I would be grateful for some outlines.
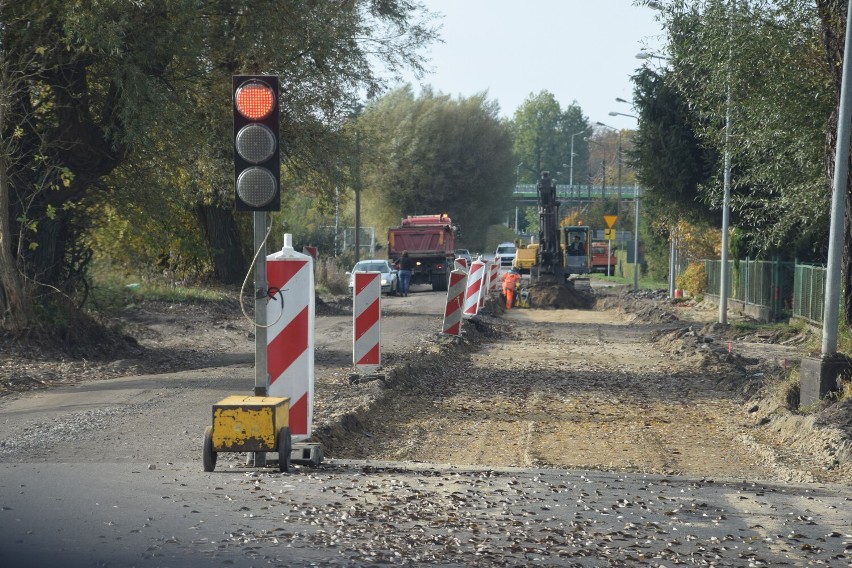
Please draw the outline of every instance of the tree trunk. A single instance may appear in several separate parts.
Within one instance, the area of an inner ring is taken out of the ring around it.
[[[214,269],[215,279],[224,284],[235,284],[240,283],[245,279],[246,264],[242,249],[240,236],[232,210],[210,205],[202,205],[196,206],[196,216],[205,236],[210,251]]]
[[[826,58],[834,80],[838,102],[842,83],[842,64],[845,39],[846,17],[849,0],[817,0],[817,8],[822,24],[822,31],[826,54]],[[844,220],[844,242],[842,266],[847,268],[843,271],[844,293],[844,318],[847,325],[852,325],[852,272],[848,269],[850,261],[850,252],[852,248],[852,199],[852,160],[850,160],[850,175],[847,179],[846,188],[846,206]],[[825,154],[827,175],[830,189],[833,183],[839,114],[837,107],[829,118]]]
[[[25,290],[12,249],[13,245],[9,220],[9,188],[6,165],[0,159],[0,323],[4,329],[16,332],[26,329],[28,322],[28,313],[27,306],[31,303],[27,300]]]

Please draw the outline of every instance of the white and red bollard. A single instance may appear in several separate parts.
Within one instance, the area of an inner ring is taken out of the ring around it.
[[[488,294],[490,287],[490,283],[491,273],[490,268],[493,262],[485,261],[485,266],[483,270],[483,277],[481,283],[481,288],[479,298],[479,310],[483,309],[488,296]]]
[[[378,378],[375,373],[381,365],[381,330],[380,326],[381,304],[381,273],[377,272],[354,273],[353,318],[353,363],[360,372]],[[351,375],[350,383],[360,379],[360,375]]]
[[[269,297],[267,304],[267,348],[268,396],[289,397],[289,427],[294,441],[304,440],[311,437],[314,388],[314,320],[315,316],[313,259],[309,256],[295,251],[292,246],[292,235],[285,233],[282,251],[266,256]]]
[[[460,335],[460,331],[467,279],[467,275],[465,271],[459,270],[453,270],[450,275],[447,293],[447,300],[442,329],[442,333],[456,336]]]
[[[489,263],[489,285],[488,292],[491,293],[500,292],[500,285],[499,272],[500,266],[498,262],[494,261]]]
[[[479,304],[479,300],[482,288],[482,282],[485,275],[485,263],[481,260],[477,260],[472,262],[466,285],[465,299],[463,311],[463,317],[470,318],[478,314]]]
[[[454,261],[454,270],[461,270],[466,273],[468,270],[468,266],[467,262],[465,258],[456,258]]]

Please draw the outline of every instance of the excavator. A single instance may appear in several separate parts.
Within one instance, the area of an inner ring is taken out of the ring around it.
[[[543,171],[537,185],[537,194],[539,210],[539,226],[538,243],[517,251],[515,265],[523,271],[527,271],[541,283],[566,284],[576,287],[584,287],[582,280],[588,285],[587,277],[581,278],[590,272],[590,229],[586,226],[560,226],[559,210],[561,203],[557,200],[556,189],[556,181],[550,177],[550,171]]]
[[[552,280],[556,283],[561,283],[564,278],[564,258],[560,241],[559,213],[560,203],[556,198],[556,183],[548,171],[543,171],[536,187],[539,207],[539,240],[537,252],[537,272],[540,279]]]

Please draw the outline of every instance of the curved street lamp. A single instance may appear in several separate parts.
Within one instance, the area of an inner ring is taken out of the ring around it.
[[[612,111],[608,112],[609,116],[623,116],[633,118],[638,120],[637,116],[625,113],[624,113]]]

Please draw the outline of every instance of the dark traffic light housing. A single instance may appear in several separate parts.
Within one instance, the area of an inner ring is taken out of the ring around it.
[[[233,77],[234,161],[235,204],[238,211],[280,211],[280,205],[279,82],[277,76],[267,75],[242,75]]]

